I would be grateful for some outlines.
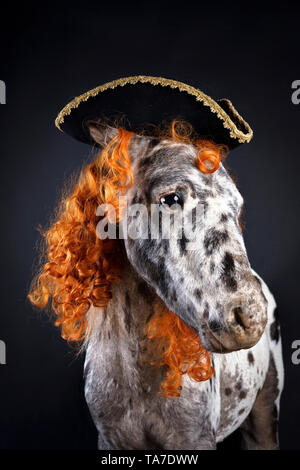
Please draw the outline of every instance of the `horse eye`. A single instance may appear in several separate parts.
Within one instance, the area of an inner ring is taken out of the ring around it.
[[[170,194],[160,197],[159,202],[160,204],[169,207],[167,208],[172,208],[172,206],[177,205],[183,206],[183,202],[181,197],[176,193],[170,193]]]

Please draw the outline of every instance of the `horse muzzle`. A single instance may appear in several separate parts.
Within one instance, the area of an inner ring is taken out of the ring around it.
[[[220,323],[215,321],[207,321],[207,325],[205,338],[208,343],[207,349],[214,352],[226,353],[243,349],[247,349],[253,347],[260,339],[265,329],[267,322],[267,304],[264,297],[257,301],[251,297],[247,300],[239,299],[232,300],[226,307],[224,317]]]

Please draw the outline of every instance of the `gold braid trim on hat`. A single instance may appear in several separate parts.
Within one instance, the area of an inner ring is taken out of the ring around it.
[[[60,126],[64,122],[65,116],[70,115],[73,109],[78,107],[81,102],[86,101],[91,97],[95,97],[100,93],[109,89],[113,89],[119,86],[124,86],[128,84],[147,83],[154,85],[168,86],[174,89],[179,89],[179,91],[184,91],[196,98],[196,101],[202,102],[204,106],[208,106],[212,112],[217,114],[217,115],[223,122],[223,126],[230,131],[230,136],[235,139],[238,139],[239,143],[250,142],[253,136],[253,132],[248,123],[242,118],[229,100],[226,100],[229,107],[232,113],[245,128],[248,132],[246,133],[237,128],[237,127],[228,114],[224,111],[220,105],[207,95],[201,91],[191,86],[175,80],[165,78],[139,75],[130,77],[122,78],[106,83],[95,88],[77,97],[65,106],[58,115],[55,121],[55,124],[58,129],[62,130]]]

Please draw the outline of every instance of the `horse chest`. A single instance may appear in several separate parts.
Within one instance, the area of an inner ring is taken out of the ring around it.
[[[251,410],[258,391],[263,385],[267,371],[268,357],[267,340],[265,334],[254,348],[224,355],[213,354],[215,374],[211,380],[199,383],[184,376],[181,397],[168,400],[158,394],[162,375],[153,373],[156,369],[147,369],[144,375],[148,380],[143,380],[143,373],[136,366],[136,362],[128,360],[122,363],[117,355],[105,361],[105,351],[98,347],[87,351],[85,370],[85,396],[99,434],[101,448],[118,449],[192,449],[212,448],[241,425]]]
[[[135,388],[134,384],[125,386],[115,380],[107,380],[105,387],[99,387],[99,383],[91,373],[86,379],[86,398],[95,423],[102,440],[109,449],[196,449],[205,442],[205,448],[213,443],[216,430],[217,415],[215,406],[211,406],[211,402],[217,402],[211,393],[211,387],[210,383],[194,384],[188,379],[184,381],[181,397],[173,400],[168,400],[158,395],[157,390],[139,391]]]

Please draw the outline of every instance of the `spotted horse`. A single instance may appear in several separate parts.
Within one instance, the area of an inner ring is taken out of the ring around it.
[[[138,202],[150,209],[151,204],[161,200],[165,205],[176,202],[192,208],[199,202],[205,206],[203,225],[196,226],[204,243],[195,250],[188,251],[183,238],[166,240],[132,239],[128,237],[124,244],[127,262],[121,281],[114,284],[112,298],[103,315],[99,315],[94,307],[89,313],[93,329],[86,341],[85,384],[85,396],[98,431],[100,449],[215,449],[217,445],[238,428],[242,431],[242,446],[247,449],[278,449],[278,430],[279,402],[283,384],[283,371],[280,335],[275,301],[264,281],[251,269],[238,221],[243,199],[228,172],[221,163],[216,173],[204,174],[195,166],[198,150],[192,145],[165,140],[157,142],[148,138],[134,137],[131,146],[131,157],[135,184],[128,192],[129,205]],[[196,331],[204,347],[210,352],[215,374],[207,381],[195,381],[183,374],[180,397],[169,400],[159,394],[159,388],[165,371],[163,367],[153,366],[150,359],[156,356],[150,341],[145,338],[145,326],[161,302]],[[93,129],[93,136],[100,143],[107,142],[109,133]],[[140,215],[130,218],[129,226],[133,231],[141,225]]]
[[[84,370],[86,400],[98,432],[98,449],[130,449],[193,450],[216,449],[218,444],[238,430],[242,437],[240,444],[243,449],[278,449],[279,402],[283,386],[283,370],[280,332],[275,301],[264,281],[254,272],[249,263],[239,222],[243,199],[221,159],[198,160],[202,153],[215,157],[220,148],[207,141],[198,142],[179,137],[176,133],[158,138],[126,131],[107,124],[91,121],[88,129],[94,142],[100,148],[93,162],[84,169],[71,195],[64,199],[58,219],[45,234],[48,250],[48,260],[29,298],[42,308],[52,294],[57,326],[62,328],[63,337],[69,340],[83,340],[82,347],[86,354]],[[121,238],[127,223],[127,233],[139,233],[154,206],[171,215],[172,229],[168,238],[164,238],[160,229],[156,237],[129,236]],[[179,226],[174,217],[177,207],[191,213],[199,206],[203,207],[202,216],[193,220],[193,226],[198,242],[191,250],[184,229],[178,237]],[[111,222],[109,212],[95,212],[103,201],[117,208],[115,197],[121,192],[126,200],[125,213],[120,208],[115,223]],[[117,239],[99,238],[99,220],[118,228]],[[137,205],[143,209],[131,213],[130,209]]]

